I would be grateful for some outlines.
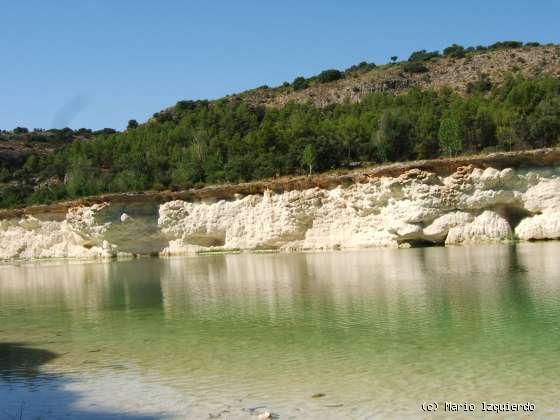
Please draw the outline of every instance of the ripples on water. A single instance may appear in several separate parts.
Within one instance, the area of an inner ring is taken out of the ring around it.
[[[23,409],[24,416],[95,418],[208,418],[209,413],[226,418],[251,418],[253,412],[266,409],[284,418],[417,418],[423,401],[508,401],[536,403],[538,415],[560,416],[557,390],[560,383],[560,279],[559,243],[296,254],[248,254],[88,263],[52,262],[0,266],[0,408],[14,417]],[[327,395],[322,398],[309,398],[319,392]]]

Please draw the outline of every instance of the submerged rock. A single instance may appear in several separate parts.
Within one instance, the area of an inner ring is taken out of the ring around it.
[[[120,221],[124,223],[124,222],[131,221],[133,220],[131,216],[130,216],[126,213],[122,213],[120,217]]]

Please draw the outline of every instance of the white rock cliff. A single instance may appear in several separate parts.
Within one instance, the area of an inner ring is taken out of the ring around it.
[[[381,177],[362,184],[354,184],[346,188],[341,186],[331,190],[313,189],[241,197],[232,201],[200,202],[171,201],[160,206],[158,223],[162,231],[171,241],[162,254],[178,254],[204,250],[263,249],[302,250],[407,246],[419,242],[454,244],[494,242],[512,239],[516,236],[523,240],[560,238],[560,172],[558,168],[515,171],[509,168],[504,170],[464,167],[447,177],[439,177],[432,173],[412,170],[396,178]]]
[[[327,189],[312,189],[238,196],[231,200],[208,199],[191,202],[176,200],[160,205],[156,230],[145,234],[141,232],[156,224],[123,214],[109,221],[101,222],[97,216],[106,206],[77,207],[69,210],[64,221],[40,220],[30,217],[0,221],[0,259],[55,258],[96,258],[123,255],[134,238],[147,237],[154,247],[150,252],[171,255],[202,251],[235,250],[309,250],[411,246],[419,243],[466,244],[503,241],[518,238],[522,240],[560,239],[560,167],[517,170],[488,168],[483,170],[466,165],[447,177],[415,169],[396,177],[371,178],[368,182]]]
[[[107,205],[102,204],[89,207],[79,207],[70,209],[64,221],[43,221],[31,216],[18,220],[0,220],[0,260],[47,258],[88,258],[111,257],[117,255],[117,249],[102,238],[107,226],[97,224],[94,215]]]

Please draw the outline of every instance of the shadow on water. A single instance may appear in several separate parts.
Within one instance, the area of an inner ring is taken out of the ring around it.
[[[32,348],[23,343],[0,343],[0,380],[5,381],[16,381],[27,380],[31,381],[36,378],[41,374],[39,369],[41,365],[45,364],[58,357],[56,353],[51,352],[47,350]]]
[[[20,419],[24,420],[29,418],[38,419],[49,418],[54,412],[39,412],[35,409],[28,410],[27,407],[32,403],[37,403],[41,398],[48,402],[51,407],[55,407],[56,413],[63,413],[77,419],[107,419],[144,420],[157,419],[157,416],[125,413],[103,410],[94,411],[77,409],[73,406],[81,399],[81,394],[64,389],[64,385],[71,381],[65,379],[63,375],[49,375],[42,372],[41,367],[60,356],[55,353],[47,350],[32,347],[24,343],[0,342],[0,419]],[[47,382],[49,386],[48,395],[41,397],[39,384]]]

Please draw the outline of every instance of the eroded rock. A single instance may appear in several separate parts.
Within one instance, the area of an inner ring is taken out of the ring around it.
[[[560,211],[549,211],[545,213],[527,218],[521,221],[519,225],[516,227],[515,232],[519,239],[526,240],[535,240],[560,239]]]
[[[419,242],[462,244],[493,242],[512,239],[511,214],[532,216],[544,208],[557,208],[560,198],[560,188],[556,169],[541,169],[517,171],[513,169],[475,168],[471,166],[461,167],[447,178],[421,170],[411,170],[397,177],[370,178],[369,182],[326,190],[318,188],[277,194],[269,191],[262,195],[250,195],[230,201],[188,203],[183,201],[168,202],[160,207],[159,225],[170,240],[165,254],[177,254],[203,250],[264,249],[299,250],[390,247]],[[541,229],[540,233],[528,233],[528,222],[519,224],[520,237],[555,237],[556,231],[555,218],[533,220],[532,229]]]
[[[18,221],[0,221],[0,260],[47,258],[105,258],[117,255],[118,250],[102,238],[105,226],[95,224],[93,214],[100,209],[77,209],[69,214],[66,220],[61,222],[53,221],[42,221],[30,216]],[[81,214],[84,219],[79,219]]]
[[[254,250],[272,249],[286,251],[410,246],[419,243],[464,244],[509,240],[514,237],[512,228],[521,240],[560,239],[560,170],[556,167],[520,170],[487,168],[483,170],[467,164],[446,177],[424,170],[413,169],[399,175],[364,178],[363,182],[331,188],[312,188],[279,192],[266,191],[262,194],[239,194],[228,199],[202,198],[192,201],[173,200],[159,206],[157,220],[154,212],[127,214],[125,206],[115,211],[113,219],[100,221],[98,216],[107,204],[71,208],[63,221],[45,221],[30,217],[0,221],[0,259],[62,257],[86,258],[115,256],[122,250],[134,253],[159,253],[164,256],[210,251]]]
[[[507,239],[511,236],[511,228],[507,220],[495,212],[487,210],[478,216],[470,223],[456,225],[449,230],[445,243],[450,244],[480,243],[493,242],[498,242]]]

